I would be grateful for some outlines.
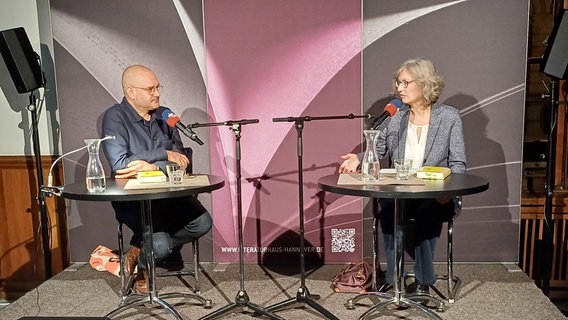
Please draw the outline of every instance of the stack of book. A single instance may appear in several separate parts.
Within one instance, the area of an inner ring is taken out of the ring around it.
[[[148,171],[138,172],[137,177],[138,182],[141,183],[163,182],[167,181],[166,175],[161,171],[160,170],[156,170],[154,171]]]
[[[451,173],[451,171],[449,168],[445,167],[426,166],[421,168],[415,173],[417,177],[422,179],[437,180],[443,180],[448,177]]]

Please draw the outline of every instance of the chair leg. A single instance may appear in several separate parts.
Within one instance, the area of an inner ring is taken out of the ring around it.
[[[454,275],[453,266],[453,220],[449,220],[447,223],[447,250],[446,273],[439,276],[438,274],[437,279],[442,281],[446,281],[447,290],[445,294],[438,290],[437,288],[433,287],[434,291],[442,298],[448,300],[449,303],[454,303],[459,289],[461,285],[461,279]]]
[[[199,266],[199,243],[197,238],[196,240],[192,241],[193,259],[193,264],[194,266],[192,271],[186,271],[182,270],[178,271],[169,271],[158,273],[156,273],[155,277],[176,276],[180,277],[184,275],[192,275],[195,279],[195,284],[193,292],[189,293],[167,293],[160,296],[163,298],[183,296],[195,299],[199,302],[206,308],[212,308],[212,300],[204,298],[200,295]],[[123,224],[119,222],[117,230],[120,265],[121,288],[120,292],[121,296],[121,305],[125,304],[134,284],[136,274],[135,273],[129,277],[126,276],[125,270],[124,247]]]
[[[455,298],[458,290],[461,284],[461,278],[454,276],[453,269],[453,219],[449,221],[447,226],[448,230],[447,249],[447,279],[448,297],[448,301],[451,303],[455,302]]]
[[[199,271],[199,244],[197,239],[192,242],[193,256],[194,271],[195,285],[195,292],[196,294],[200,294],[200,290]]]
[[[447,290],[445,294],[434,286],[431,286],[431,289],[439,296],[443,299],[448,300],[449,303],[454,303],[459,289],[461,285],[461,279],[454,275],[453,266],[453,220],[449,220],[451,221],[447,221],[447,251],[446,270],[446,274],[439,274],[436,276],[437,280],[446,281]],[[409,272],[405,277],[405,283],[408,278],[415,278],[415,274],[413,272]]]
[[[121,279],[121,287],[120,291],[121,297],[121,301],[124,302],[129,294],[132,288],[135,279],[134,275],[127,277],[126,274],[126,262],[124,258],[125,250],[124,251],[123,230],[123,224],[119,222],[117,226],[118,244],[118,248],[119,252],[118,253],[120,264],[120,270],[119,274]]]
[[[200,286],[199,275],[200,271],[199,258],[199,243],[197,238],[196,240],[192,241],[193,261],[193,270],[188,270],[184,268],[180,270],[174,271],[165,271],[156,273],[156,277],[176,276],[181,278],[183,276],[193,276],[195,279],[195,283],[194,287],[192,291],[199,296],[200,292]]]
[[[118,244],[118,248],[119,252],[118,253],[120,265],[120,272],[119,272],[121,280],[121,288],[124,288],[125,280],[125,259],[123,258],[124,250],[123,243],[123,239],[122,224],[118,222],[117,228]]]
[[[166,271],[155,275],[160,277],[171,276],[177,276],[180,280],[185,275],[192,275],[195,279],[195,284],[193,290],[186,292],[178,292],[166,293],[161,295],[162,298],[179,297],[184,297],[193,299],[198,301],[203,307],[207,309],[212,308],[212,301],[201,296],[200,288],[199,273],[199,250],[198,241],[197,239],[192,242],[193,256],[193,271],[186,271],[182,270],[178,271]],[[185,283],[185,279],[181,281]]]

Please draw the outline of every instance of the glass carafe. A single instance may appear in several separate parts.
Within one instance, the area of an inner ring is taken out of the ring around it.
[[[104,170],[102,164],[100,160],[99,152],[100,142],[105,139],[83,139],[87,147],[89,157],[86,169],[86,187],[89,192],[103,192],[106,188],[106,180]]]
[[[361,168],[361,176],[363,182],[375,182],[379,180],[380,164],[379,159],[376,148],[378,142],[379,130],[364,130],[363,132],[365,136],[366,144],[366,149],[362,159]]]

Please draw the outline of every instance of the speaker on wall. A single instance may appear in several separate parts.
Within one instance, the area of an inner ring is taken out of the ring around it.
[[[541,65],[541,71],[550,76],[560,79],[566,79],[568,75],[568,9],[563,9],[556,18],[554,27],[552,32],[548,39],[547,44]]]
[[[43,86],[45,82],[39,61],[39,57],[34,51],[23,27],[0,31],[0,52],[2,56],[16,88],[19,93],[25,93],[30,92]]]

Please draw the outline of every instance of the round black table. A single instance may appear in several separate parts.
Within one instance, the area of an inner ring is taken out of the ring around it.
[[[403,247],[404,239],[403,231],[405,199],[413,199],[447,197],[453,197],[479,193],[488,189],[489,183],[485,178],[474,175],[453,173],[444,180],[424,180],[422,185],[388,184],[383,185],[375,184],[360,184],[354,185],[338,184],[339,174],[330,175],[318,179],[318,185],[320,189],[334,193],[355,196],[360,196],[378,198],[395,198],[395,217],[394,240],[395,260],[394,271],[396,278],[393,288],[393,296],[379,293],[375,295],[391,298],[386,301],[375,305],[359,317],[362,319],[379,309],[394,303],[397,307],[404,306],[413,307],[425,313],[433,319],[441,319],[437,314],[423,305],[409,298],[403,296],[403,277],[404,251]],[[444,304],[432,296],[427,296],[432,300]]]
[[[339,174],[336,174],[323,177],[318,180],[318,185],[322,190],[340,194],[358,196],[382,198],[393,198],[414,199],[444,197],[451,197],[479,193],[488,189],[489,183],[485,178],[476,175],[455,173],[443,180],[423,180],[424,185],[404,185],[400,184],[382,185],[337,185]]]
[[[144,295],[125,304],[107,314],[108,318],[128,308],[148,303],[152,304],[157,303],[166,309],[178,319],[182,319],[181,315],[170,305],[159,297],[155,289],[155,264],[154,257],[152,236],[153,232],[151,209],[151,200],[172,198],[195,195],[202,193],[206,193],[223,187],[225,182],[220,176],[206,175],[210,184],[202,185],[187,185],[163,188],[141,189],[124,189],[129,179],[107,179],[105,192],[88,192],[85,182],[68,184],[62,187],[56,188],[51,188],[46,191],[67,199],[87,201],[141,201],[141,211],[142,223],[144,227],[144,241],[143,250],[145,250],[148,258],[146,267],[147,277],[148,294]]]
[[[124,189],[129,179],[106,179],[106,190],[103,192],[89,192],[86,187],[86,182],[67,184],[60,188],[60,192],[55,194],[68,199],[90,201],[140,201],[171,198],[206,193],[223,187],[225,183],[221,177],[212,175],[207,175],[209,181],[209,185],[183,186],[179,186],[167,188],[143,189]]]

